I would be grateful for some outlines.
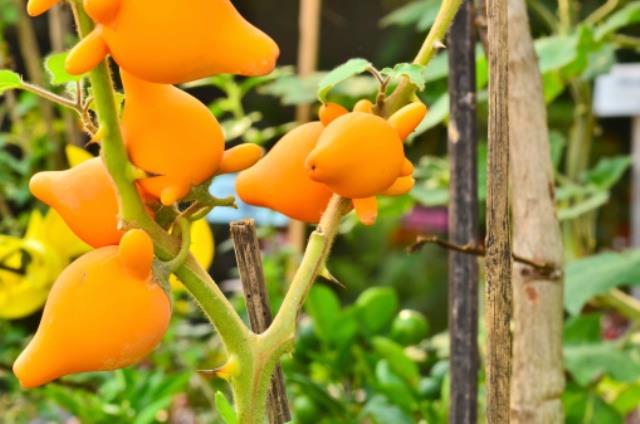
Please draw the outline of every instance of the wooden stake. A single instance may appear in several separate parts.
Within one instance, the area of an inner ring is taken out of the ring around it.
[[[234,243],[236,258],[244,293],[252,330],[258,334],[263,332],[271,325],[272,318],[264,276],[259,245],[253,220],[245,220],[230,223],[230,232]],[[267,406],[270,424],[283,424],[291,420],[282,369],[278,363],[274,372],[269,390]]]
[[[451,167],[449,218],[449,241],[461,245],[478,245],[477,152],[475,80],[475,52],[473,0],[465,0],[451,26],[448,43],[450,112],[448,149]],[[449,255],[449,299],[450,361],[451,366],[449,423],[472,424],[477,423],[478,331],[478,271],[477,260],[473,255],[452,251]]]
[[[494,424],[509,423],[511,358],[511,336],[510,327],[512,312],[511,257],[509,218],[509,145],[508,82],[508,35],[507,0],[487,0],[487,15],[489,54],[489,121],[488,144],[487,199],[487,246],[486,269],[487,276],[486,291],[487,367],[486,402],[486,412],[487,422]]]

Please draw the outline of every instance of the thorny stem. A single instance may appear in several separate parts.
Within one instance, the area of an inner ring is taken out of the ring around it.
[[[439,11],[434,23],[429,32],[421,48],[415,58],[413,63],[426,66],[433,57],[437,49],[441,44],[451,23],[462,3],[462,0],[443,0]],[[416,93],[417,88],[408,78],[404,77],[400,82],[392,94],[388,98],[383,108],[377,112],[384,116],[389,116],[413,99]]]
[[[77,103],[73,100],[69,98],[62,96],[45,89],[35,84],[30,83],[23,80],[20,86],[23,90],[28,91],[38,96],[57,104],[74,110],[80,114],[82,111],[78,107]]]
[[[97,66],[89,75],[93,91],[94,101],[100,126],[104,128],[106,132],[102,145],[101,155],[117,189],[120,209],[120,219],[124,222],[126,227],[134,227],[143,229],[153,238],[157,256],[163,260],[171,260],[179,250],[178,241],[149,217],[136,189],[130,178],[128,170],[130,165],[121,132],[113,85],[106,61]],[[217,330],[225,346],[230,353],[236,353],[240,356],[245,356],[252,334],[246,327],[233,307],[205,270],[204,271],[190,254],[184,264],[177,269],[176,274],[194,297]],[[85,37],[93,28],[93,24],[82,8],[79,0],[69,1],[73,9],[80,37]]]

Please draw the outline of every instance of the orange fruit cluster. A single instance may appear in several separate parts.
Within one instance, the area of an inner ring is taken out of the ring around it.
[[[129,159],[143,177],[135,181],[143,202],[171,205],[186,197],[192,189],[219,174],[240,171],[255,164],[264,152],[254,144],[242,144],[226,151],[223,130],[209,109],[197,99],[172,85],[224,72],[250,76],[267,74],[273,70],[280,51],[274,41],[243,18],[228,0],[84,0],[85,11],[96,23],[95,29],[76,46],[67,57],[66,68],[70,74],[81,74],[91,70],[109,54],[119,66],[126,97],[121,127]],[[24,387],[35,387],[71,373],[111,370],[132,365],[151,352],[160,341],[169,323],[171,306],[163,284],[152,272],[153,242],[144,231],[135,229],[125,233],[120,221],[116,188],[101,158],[93,158],[69,170],[37,173],[31,180],[30,189],[36,197],[56,210],[76,235],[96,249],[76,260],[61,273],[49,295],[38,331],[14,364],[14,371]],[[26,11],[33,16],[43,13],[56,4],[58,0],[29,0]]]
[[[427,107],[419,102],[411,103],[386,120],[372,113],[372,104],[366,100],[358,103],[351,113],[338,104],[325,104],[320,111],[320,121],[307,124],[295,129],[283,137],[266,156],[253,167],[239,174],[236,186],[239,197],[249,204],[268,207],[296,219],[311,223],[318,222],[333,193],[352,200],[357,215],[363,224],[374,224],[377,214],[376,195],[401,195],[411,190],[414,184],[412,174],[414,165],[404,156],[403,141],[419,124],[427,113]]]

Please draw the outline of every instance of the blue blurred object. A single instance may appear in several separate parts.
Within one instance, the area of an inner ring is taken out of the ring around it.
[[[217,207],[206,217],[210,223],[225,224],[234,221],[250,218],[254,219],[257,225],[281,227],[287,226],[290,218],[266,208],[257,207],[246,204],[239,199],[235,191],[235,182],[237,174],[224,174],[214,178],[213,182],[209,189],[211,194],[220,198],[231,196],[235,196],[238,209],[227,207]]]

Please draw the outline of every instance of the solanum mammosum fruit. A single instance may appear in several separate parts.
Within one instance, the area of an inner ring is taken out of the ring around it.
[[[97,157],[84,162],[77,166],[63,171],[50,171],[37,173],[31,178],[29,187],[33,195],[57,211],[72,230],[78,237],[93,247],[99,247],[117,244],[123,234],[118,228],[118,204],[114,185],[101,159]]]
[[[311,223],[317,223],[327,206],[332,194],[331,190],[323,184],[314,181],[310,179],[304,165],[305,158],[315,146],[324,128],[323,124],[316,121],[299,126],[281,138],[262,160],[252,167],[240,173],[237,178],[236,189],[239,197],[245,202],[253,205],[267,207],[282,213],[292,218]]]
[[[353,201],[356,212],[363,223],[370,224],[374,222],[377,214],[376,195],[385,194],[401,194],[410,190],[413,185],[411,175],[413,168],[410,162],[404,157],[403,141],[421,121],[426,113],[426,106],[418,102],[406,106],[387,120],[371,113],[371,105],[368,101],[358,102],[353,112],[340,115],[332,112],[330,118],[320,117],[327,125],[315,147],[307,157],[305,164],[311,179],[325,184],[334,192]],[[329,113],[321,110],[321,116]]]
[[[140,181],[140,185],[147,193],[160,199],[164,205],[170,205],[187,195],[193,186],[203,183],[221,170],[229,170],[237,171],[254,163],[261,157],[261,150],[258,146],[236,147],[224,153],[224,136],[221,128],[216,119],[206,106],[193,96],[171,85],[152,83],[138,79],[132,75],[121,71],[126,98],[122,122],[122,129],[129,155],[132,162],[151,176]]]
[[[40,386],[65,375],[79,372],[112,370],[135,364],[151,352],[161,340],[169,324],[171,309],[169,298],[152,275],[153,245],[148,235],[142,230],[132,230],[124,235],[119,246],[109,246],[98,249],[84,255],[70,265],[60,274],[49,295],[38,330],[29,344],[14,363],[13,369],[21,384],[27,388]]]
[[[122,0],[84,0],[84,8],[97,24],[96,28],[73,49],[67,59],[66,68],[69,73],[77,75],[90,71],[109,53],[119,66],[128,72],[148,81],[172,84],[186,82],[221,73],[230,73],[248,76],[264,75],[273,71],[280,49],[271,38],[245,20],[234,7],[230,0]]]

